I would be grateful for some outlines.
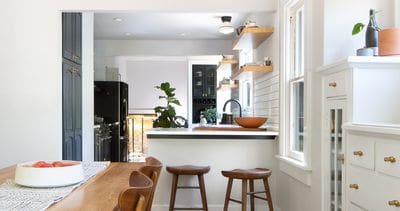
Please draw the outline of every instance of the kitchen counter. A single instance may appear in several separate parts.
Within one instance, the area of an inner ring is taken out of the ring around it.
[[[208,130],[197,130],[193,128],[154,128],[146,131],[149,145],[147,154],[158,158],[163,161],[163,166],[188,165],[211,166],[210,172],[205,175],[205,182],[208,202],[210,211],[219,211],[223,209],[223,205],[226,189],[227,179],[221,175],[221,170],[230,170],[238,168],[252,168],[259,167],[272,169],[273,173],[270,182],[273,197],[275,194],[276,187],[274,180],[278,174],[275,155],[278,151],[278,143],[277,138],[280,132],[272,131],[244,131]],[[165,194],[171,191],[172,176],[164,170],[160,176],[154,199],[152,211],[161,211],[168,210],[169,198],[169,194]],[[202,206],[198,191],[193,191],[177,190],[176,207]],[[179,177],[179,185],[197,186],[197,177],[189,177]],[[264,201],[256,200],[256,210],[261,210],[265,206]],[[240,210],[240,204],[230,203],[230,210]],[[235,198],[241,198],[237,195],[241,192],[234,188],[231,195]],[[255,183],[255,190],[262,189],[262,183]],[[237,182],[233,186],[241,184]],[[210,127],[221,127],[220,125]],[[224,125],[222,127],[233,127]]]
[[[276,131],[242,131],[210,130],[195,130],[195,128],[153,128],[146,131],[145,133],[149,139],[155,138],[160,139],[168,138],[183,139],[189,139],[187,138],[196,139],[210,139],[208,138],[217,139],[272,139],[276,139],[274,138],[280,134]]]

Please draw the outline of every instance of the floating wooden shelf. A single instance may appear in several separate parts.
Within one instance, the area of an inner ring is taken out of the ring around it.
[[[223,61],[222,59],[219,63],[218,68],[217,66],[217,71],[218,71],[222,70],[226,68],[231,68],[227,66],[229,65],[236,66],[238,64],[238,60],[233,59],[229,60],[225,59]]]
[[[238,64],[238,60],[233,59],[227,60],[229,59],[224,59],[220,61],[220,65],[223,64]]]
[[[272,70],[272,66],[266,66],[250,65],[246,65],[248,66],[243,66],[239,69],[234,72],[231,77],[231,80],[238,80],[240,75],[245,74],[252,74],[252,72],[271,72]]]
[[[272,66],[267,66],[251,65],[245,65],[247,66],[243,66],[239,69],[242,71],[263,71],[268,72],[272,71]]]
[[[273,32],[274,31],[272,27],[255,27],[253,28],[244,28],[240,35],[234,40],[233,45],[233,50],[250,49],[254,49],[256,48],[270,36]]]
[[[221,90],[236,89],[240,86],[237,84],[221,84],[217,89],[217,91]]]

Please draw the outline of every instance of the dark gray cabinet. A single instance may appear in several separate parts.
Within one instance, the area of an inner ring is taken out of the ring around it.
[[[62,85],[62,91],[63,107],[62,111],[63,115],[63,160],[82,160],[82,71],[81,64],[82,34],[81,13],[63,13],[62,16],[63,29],[62,38],[63,43]]]
[[[62,17],[63,27],[62,26],[63,32],[63,58],[67,59],[74,62],[78,64],[81,64],[82,38],[82,18],[81,13],[63,13]]]
[[[200,113],[209,108],[216,108],[216,88],[217,80],[216,73],[217,65],[196,65],[198,64],[192,66],[192,123],[200,123]]]

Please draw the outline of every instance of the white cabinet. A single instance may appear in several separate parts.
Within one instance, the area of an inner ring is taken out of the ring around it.
[[[324,109],[321,154],[323,174],[323,210],[337,211],[342,210],[354,211],[361,210],[375,211],[400,210],[400,111],[400,98],[398,92],[400,88],[400,57],[349,57],[341,61],[318,68],[321,75],[322,103]]]
[[[327,180],[330,186],[326,186],[326,196],[329,197],[329,210],[334,211],[341,211],[342,209],[344,177],[344,169],[343,165],[344,159],[344,148],[342,130],[342,125],[344,121],[345,114],[344,108],[345,100],[340,99],[336,99],[332,100],[330,98],[327,102],[327,112],[328,116],[326,124],[329,127],[326,134],[327,134],[324,140],[324,145],[328,150],[326,154],[329,162],[328,166],[329,166],[327,174]]]
[[[348,210],[352,211],[352,207],[356,206],[370,211],[383,211],[400,210],[400,204],[396,205],[400,200],[400,176],[398,158],[400,155],[400,129],[398,129],[398,134],[383,133],[381,127],[366,126],[347,124],[344,126],[347,143],[347,156],[350,160],[346,164],[346,182],[347,180],[346,190],[348,198]],[[359,150],[363,152],[363,156],[356,155],[354,155],[354,150]],[[357,156],[356,160],[351,158]],[[365,159],[359,160],[365,156]]]

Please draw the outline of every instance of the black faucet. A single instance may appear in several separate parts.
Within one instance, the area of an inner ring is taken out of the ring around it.
[[[238,100],[234,99],[230,99],[228,100],[224,103],[223,110],[224,113],[226,109],[226,105],[230,102],[234,102],[237,103],[239,107],[240,117],[242,117],[242,112],[241,105]]]

